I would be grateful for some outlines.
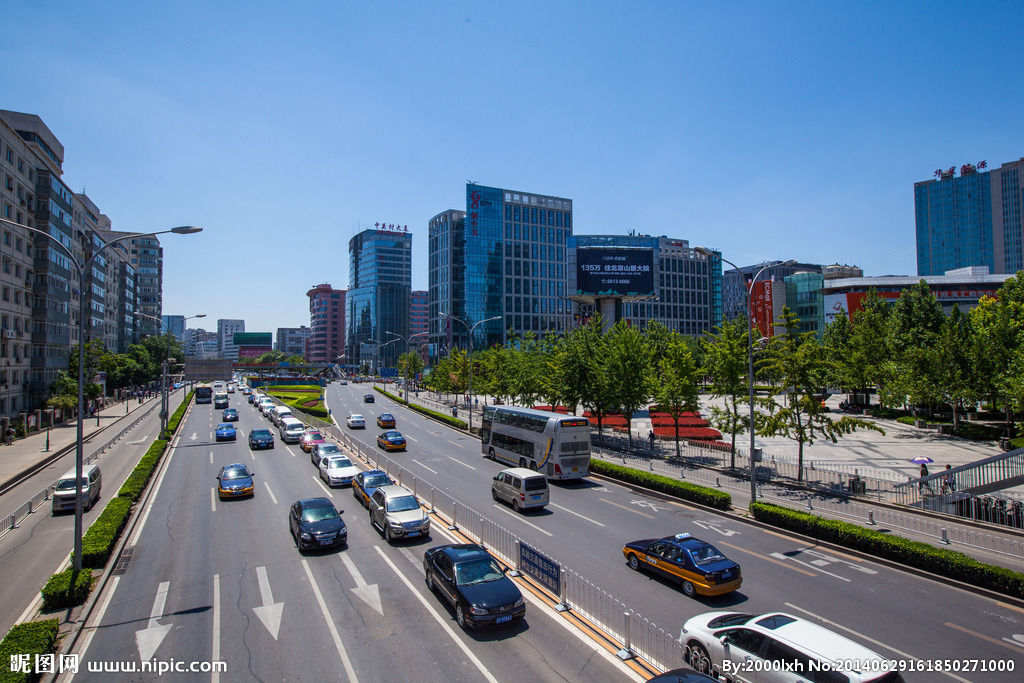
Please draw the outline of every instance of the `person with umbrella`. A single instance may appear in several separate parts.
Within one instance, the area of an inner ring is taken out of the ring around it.
[[[919,492],[922,496],[926,487],[930,496],[935,494],[929,482],[923,481],[924,478],[929,476],[929,472],[926,464],[934,461],[926,456],[919,456],[910,461],[921,465],[920,466],[920,471]]]

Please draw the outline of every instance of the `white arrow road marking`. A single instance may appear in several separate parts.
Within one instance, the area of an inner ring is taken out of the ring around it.
[[[277,641],[284,603],[282,602],[274,603],[265,566],[258,566],[256,570],[259,588],[263,605],[252,609],[273,637]]]
[[[778,552],[774,552],[770,555],[777,559],[796,563],[846,582],[851,582],[851,579],[829,572],[814,564],[809,562],[805,562]]]
[[[197,440],[198,438],[197,432],[193,432],[189,439],[193,441]]]
[[[693,523],[706,530],[712,530],[727,537],[741,533],[734,530],[720,528],[714,521],[706,521],[694,520]]]
[[[170,583],[166,581],[159,584],[146,629],[135,631],[135,638],[141,662],[148,662],[153,656],[171,627],[171,624],[161,625],[158,620],[163,613]]]
[[[358,587],[351,589],[356,595],[383,616],[383,611],[377,584],[372,584],[368,585],[364,579],[348,553],[341,553],[340,555],[342,562],[353,578]]]

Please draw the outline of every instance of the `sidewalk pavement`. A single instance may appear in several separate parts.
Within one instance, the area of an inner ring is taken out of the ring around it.
[[[72,417],[64,422],[17,439],[12,445],[0,445],[0,492],[13,482],[65,448],[75,444],[77,433],[77,419]],[[127,402],[108,403],[99,413],[99,418],[86,416],[83,422],[83,436],[87,437],[128,414],[151,407],[153,400],[160,402],[160,395],[157,394],[140,404],[137,399],[131,399]]]

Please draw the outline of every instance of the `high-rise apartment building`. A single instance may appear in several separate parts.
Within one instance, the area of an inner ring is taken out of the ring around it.
[[[219,319],[217,322],[217,329],[218,349],[221,359],[238,360],[239,354],[239,348],[234,339],[235,333],[245,332],[245,321],[236,319]]]
[[[430,251],[431,326],[435,323],[433,305],[436,300],[438,318],[446,313],[461,321],[441,320],[437,330],[431,329],[431,342],[441,350],[464,345],[467,329],[480,323],[474,333],[473,348],[485,348],[531,332],[541,336],[549,331],[564,332],[570,325],[571,309],[566,297],[566,242],[572,231],[572,201],[566,198],[484,186],[471,183],[466,185],[466,210],[463,215],[451,210],[431,218]],[[451,277],[447,283],[439,278],[446,274],[461,274],[461,282]],[[441,290],[445,284],[448,288],[446,297]]]
[[[1000,168],[987,171],[985,162],[961,165],[958,177],[955,167],[934,172],[938,178],[914,184],[918,276],[940,275],[952,270],[974,266],[986,266],[992,274],[1014,273],[1024,268],[1024,157],[1016,161],[1003,164]]]
[[[310,324],[304,351],[297,351],[311,363],[336,363],[345,352],[346,308],[346,289],[336,290],[327,282],[313,287],[306,293],[309,300]]]
[[[163,252],[158,238],[154,236],[142,236],[123,240],[129,255],[130,263],[135,271],[138,294],[136,309],[147,317],[139,316],[137,323],[137,329],[140,337],[163,334],[160,321],[162,314],[162,266]],[[115,231],[110,233],[112,240],[132,233]]]
[[[346,363],[357,366],[367,363],[377,367],[396,367],[398,356],[405,350],[400,337],[408,338],[411,283],[411,257],[412,237],[411,233],[380,229],[367,229],[353,236],[349,243],[350,266],[349,270],[350,284],[347,294],[347,340]]]
[[[307,358],[307,343],[311,336],[311,327],[301,326],[297,328],[277,328],[276,335],[275,350],[283,352],[289,355],[297,355]]]

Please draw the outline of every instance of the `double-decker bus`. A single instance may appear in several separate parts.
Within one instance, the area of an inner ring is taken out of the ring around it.
[[[212,386],[208,383],[201,383],[196,386],[195,391],[195,403],[198,404],[206,403],[207,404],[212,403],[212,392],[213,394]]]
[[[482,453],[490,458],[513,466],[526,467],[543,473],[550,479],[573,479],[588,476],[590,466],[590,426],[589,419],[532,409],[502,406],[488,406],[484,409],[481,433]]]

